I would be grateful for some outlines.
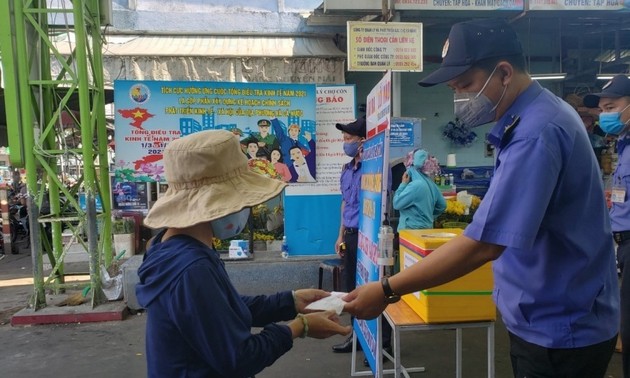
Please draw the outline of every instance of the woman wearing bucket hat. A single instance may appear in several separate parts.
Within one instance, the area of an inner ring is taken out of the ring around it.
[[[146,226],[163,229],[153,240],[138,271],[140,280],[136,290],[139,303],[147,310],[146,346],[148,375],[152,377],[250,377],[267,367],[291,348],[296,337],[324,338],[337,334],[349,334],[350,327],[341,327],[334,312],[301,314],[309,303],[329,295],[324,291],[312,289],[282,292],[267,296],[240,296],[232,285],[221,260],[212,243],[213,238],[226,239],[239,234],[246,224],[251,207],[277,196],[287,184],[248,171],[247,159],[240,149],[238,139],[229,131],[213,130],[196,133],[171,142],[164,151],[165,172],[169,186],[167,192],[155,204],[145,219]],[[260,333],[252,335],[250,327],[264,327]],[[293,319],[286,325],[273,323]]]

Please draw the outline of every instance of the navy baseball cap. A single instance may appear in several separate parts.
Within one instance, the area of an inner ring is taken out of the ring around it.
[[[366,118],[367,117],[363,116],[350,123],[346,124],[337,123],[336,128],[351,135],[359,136],[365,138],[366,136]]]
[[[514,55],[523,55],[522,47],[514,30],[504,19],[482,19],[458,23],[452,26],[448,38],[445,43],[442,52],[443,61],[438,69],[421,80],[418,84],[424,87],[429,87],[441,83],[449,81],[462,74],[472,67],[474,63],[489,58]]]
[[[589,94],[584,97],[584,106],[591,108],[595,108],[599,106],[600,98],[618,98],[626,96],[630,96],[630,80],[625,73],[616,76],[602,87],[602,91],[599,93]]]

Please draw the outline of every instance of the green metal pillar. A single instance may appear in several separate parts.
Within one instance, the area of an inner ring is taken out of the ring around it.
[[[111,243],[111,204],[109,198],[109,174],[107,156],[107,139],[104,106],[104,91],[101,56],[101,32],[98,0],[72,1],[68,8],[48,9],[44,0],[0,1],[0,50],[5,77],[5,97],[12,166],[26,167],[34,283],[33,307],[37,309],[46,305],[45,288],[51,288],[57,291],[67,288],[64,278],[64,259],[69,247],[63,245],[61,235],[64,226],[69,227],[77,237],[87,224],[87,244],[79,237],[79,242],[89,255],[89,268],[93,307],[105,300],[101,288],[100,265],[109,266],[112,260]],[[81,181],[87,198],[87,208],[80,207],[75,191],[70,190],[61,182],[59,168],[68,156],[81,159],[83,168]],[[82,146],[68,146],[65,142],[64,128],[61,117],[63,113],[72,114],[79,112],[76,121],[81,133]],[[63,33],[68,34],[67,40],[74,43],[70,56],[63,55],[56,47],[53,39]],[[72,20],[73,24],[60,28],[49,28],[49,19]],[[46,253],[52,269],[48,277],[44,277],[43,257]],[[61,72],[53,79],[51,74],[52,58],[60,64]],[[103,212],[97,216],[95,201],[99,193],[103,204]],[[68,105],[71,98],[78,99],[78,108],[70,109]],[[50,214],[40,214],[45,202],[49,204]],[[97,231],[97,217],[102,218],[102,229]],[[66,204],[63,208],[60,203],[61,194],[66,197]],[[94,162],[98,158],[98,168]]]

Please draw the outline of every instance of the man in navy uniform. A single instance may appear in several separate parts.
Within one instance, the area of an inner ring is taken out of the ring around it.
[[[604,376],[614,348],[619,326],[619,292],[611,227],[598,166],[586,131],[577,113],[571,106],[530,78],[521,46],[513,29],[504,20],[485,19],[458,23],[453,26],[443,49],[443,61],[440,68],[420,81],[421,87],[445,83],[454,91],[455,117],[471,127],[496,122],[489,133],[487,140],[497,148],[493,180],[472,221],[463,233],[438,248],[422,261],[381,282],[361,286],[344,298],[348,303],[345,310],[361,318],[373,318],[403,295],[446,283],[492,261],[495,287],[493,296],[509,334],[511,360],[515,377],[557,377],[592,378]]]

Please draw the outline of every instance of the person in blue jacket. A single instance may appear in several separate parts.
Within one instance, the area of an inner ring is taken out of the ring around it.
[[[265,177],[248,169],[247,159],[240,149],[238,138],[226,130],[210,130],[192,134],[170,142],[164,152],[165,171],[169,186],[167,191],[152,207],[144,222],[150,228],[163,228],[151,242],[138,272],[140,281],[136,288],[138,303],[147,310],[146,343],[148,377],[251,377],[271,364],[291,348],[296,337],[324,338],[337,334],[347,335],[352,328],[340,326],[336,313],[331,311],[304,314],[307,304],[330,295],[325,291],[313,289],[280,292],[274,295],[244,296],[239,294],[231,283],[223,263],[213,245],[213,239],[228,239],[240,233],[245,227],[252,207],[278,195],[287,185],[281,181]],[[252,334],[251,327],[264,327],[259,333]]]
[[[399,221],[397,230],[410,229],[428,229],[433,228],[434,219],[445,211],[446,207],[446,203],[444,198],[436,184],[423,172],[423,168],[428,157],[428,153],[424,150],[420,149],[413,153],[413,161],[410,167],[403,174],[401,182],[393,197],[393,207],[400,212]]]

